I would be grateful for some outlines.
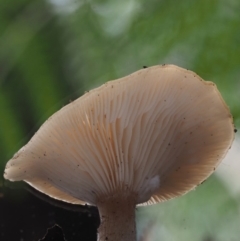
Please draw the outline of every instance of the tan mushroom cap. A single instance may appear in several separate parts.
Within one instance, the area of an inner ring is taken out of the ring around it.
[[[234,129],[232,117],[229,110],[214,83],[204,81],[193,72],[171,65],[160,65],[140,70],[126,77],[109,82],[87,93],[78,99],[64,107],[47,120],[33,137],[7,164],[4,177],[12,181],[24,180],[37,189],[54,198],[73,203],[89,203],[94,205],[100,197],[115,195],[136,195],[138,204],[145,202],[154,203],[166,200],[183,194],[196,187],[211,174],[224,157],[231,146],[234,136]]]

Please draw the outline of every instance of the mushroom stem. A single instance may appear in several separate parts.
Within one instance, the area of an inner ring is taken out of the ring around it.
[[[97,204],[100,215],[101,222],[100,226],[98,230],[98,241],[136,241],[136,234],[135,213],[135,209],[136,205],[135,198],[131,199],[131,198],[124,199],[124,198],[116,197],[102,201],[99,201]]]

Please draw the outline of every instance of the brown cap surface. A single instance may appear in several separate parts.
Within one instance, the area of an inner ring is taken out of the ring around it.
[[[4,177],[13,181],[24,180],[37,189],[52,197],[73,203],[87,203],[95,204],[99,198],[122,193],[125,197],[133,192],[137,197],[137,203],[155,203],[181,195],[196,187],[211,174],[224,157],[231,146],[234,136],[234,129],[232,117],[215,84],[204,81],[193,72],[171,65],[160,65],[140,70],[126,77],[113,81],[108,82],[102,86],[87,93],[75,101],[64,107],[48,119],[34,136],[7,164]]]

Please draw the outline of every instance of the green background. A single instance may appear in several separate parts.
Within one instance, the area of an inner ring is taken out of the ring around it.
[[[240,0],[185,0],[181,1],[171,0],[136,0],[106,1],[54,0],[50,1],[38,0],[0,0],[0,159],[0,171],[3,172],[6,163],[18,149],[26,143],[45,120],[52,114],[71,100],[75,99],[86,91],[99,85],[109,80],[122,77],[146,66],[161,64],[175,64],[194,71],[204,79],[215,82],[232,112],[236,128],[240,129]],[[151,240],[172,240],[221,241],[226,240],[239,241],[240,233],[240,194],[232,198],[227,187],[215,175],[203,185],[196,190],[183,197],[162,204],[144,208],[139,208],[138,217],[139,237],[142,233],[151,235]]]

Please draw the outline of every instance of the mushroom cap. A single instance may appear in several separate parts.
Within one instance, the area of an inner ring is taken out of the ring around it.
[[[140,70],[128,76],[107,83],[91,91],[64,107],[49,118],[27,144],[16,153],[6,166],[4,177],[12,181],[23,180],[40,191],[54,198],[73,203],[88,203],[96,205],[99,199],[109,197],[113,195],[136,196],[136,203],[157,203],[184,194],[197,186],[211,174],[224,157],[231,146],[234,136],[233,120],[228,108],[216,87],[214,83],[202,80],[199,76],[192,72],[173,65],[159,65]]]

